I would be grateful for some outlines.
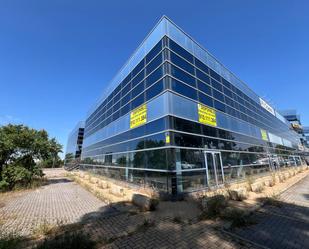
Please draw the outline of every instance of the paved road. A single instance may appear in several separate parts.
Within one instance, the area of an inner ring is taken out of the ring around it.
[[[267,248],[290,249],[298,249],[309,248],[309,175],[286,191],[280,196],[282,207],[266,206],[254,215],[254,216],[258,224],[237,230],[234,232],[240,236]]]
[[[54,225],[74,223],[84,219],[86,214],[92,213],[97,211],[104,212],[113,212],[106,205],[106,204],[75,183],[65,178],[50,178],[47,185],[31,191],[27,191],[17,197],[2,201],[2,205],[4,205],[0,210],[0,231],[11,232],[16,232],[22,236],[27,236],[29,235],[38,228],[39,224],[49,224]]]

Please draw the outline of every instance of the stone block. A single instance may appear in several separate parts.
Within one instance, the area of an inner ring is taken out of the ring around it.
[[[280,183],[284,182],[285,178],[283,174],[278,174],[279,180]]]
[[[264,184],[266,187],[270,187],[274,185],[273,180],[271,179],[266,180],[264,182]]]
[[[147,196],[139,194],[134,194],[132,198],[132,203],[138,207],[143,211],[149,211],[151,208],[151,198]]]
[[[102,180],[101,181],[100,180],[98,184],[100,188],[105,189],[109,188],[109,186],[107,182]]]
[[[90,180],[91,183],[96,184],[99,182],[99,179],[95,177],[91,177]]]
[[[275,175],[274,178],[276,184],[279,183],[280,183],[280,179],[279,175]]]
[[[234,200],[239,201],[246,199],[248,194],[246,188],[238,188],[236,189],[229,189],[228,191],[230,199]]]
[[[123,197],[124,195],[124,189],[121,187],[116,185],[112,185],[110,188],[110,193],[116,196]]]
[[[251,186],[251,190],[252,192],[256,192],[257,193],[262,192],[263,188],[264,188],[262,183],[258,182],[254,183],[252,183]]]

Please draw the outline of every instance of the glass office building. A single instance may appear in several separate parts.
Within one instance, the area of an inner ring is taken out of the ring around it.
[[[309,149],[309,126],[305,126],[304,128],[303,126],[303,132],[306,140],[306,144]]]
[[[260,174],[280,167],[295,166],[301,163],[298,149],[299,139],[296,133],[289,129],[289,124],[278,112],[227,69],[206,50],[167,18],[163,17],[115,77],[98,102],[91,108],[86,119],[82,156],[80,168],[132,183],[152,186],[161,191],[174,194],[193,191],[219,185],[226,181],[231,181],[254,174]]]
[[[84,128],[85,124],[83,121],[79,121],[81,122],[78,122],[74,129],[73,129],[69,135],[66,149],[65,158],[65,164],[67,165],[80,159],[82,151],[83,140],[84,136]]]

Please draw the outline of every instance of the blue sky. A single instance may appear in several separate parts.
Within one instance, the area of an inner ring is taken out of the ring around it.
[[[309,1],[265,0],[249,1],[245,0],[189,1],[78,1],[56,0],[29,1],[0,0],[0,125],[10,122],[23,123],[38,129],[44,128],[61,143],[65,145],[68,134],[78,121],[84,119],[87,112],[101,94],[108,83],[164,13],[214,55],[226,66],[261,96],[268,100],[278,109],[295,108],[301,115],[303,124],[309,125],[309,14]]]

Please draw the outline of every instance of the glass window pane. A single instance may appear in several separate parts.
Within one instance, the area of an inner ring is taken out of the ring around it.
[[[199,101],[203,104],[208,106],[213,107],[213,99],[210,97],[200,92],[199,93]]]
[[[188,52],[180,46],[170,39],[169,40],[169,47],[175,52],[183,57],[190,62],[193,63],[193,56]]]
[[[198,70],[196,70],[196,75],[198,78],[206,83],[210,84],[210,77],[208,76],[202,72]]]
[[[163,66],[160,67],[148,76],[146,80],[146,88],[147,88],[153,84],[155,82],[160,79],[163,75]]]
[[[197,81],[198,85],[198,89],[204,93],[207,94],[211,96],[212,94],[211,95],[211,90],[210,86],[200,81]]]
[[[171,72],[172,76],[173,76],[182,81],[190,85],[191,86],[196,87],[195,78],[188,74],[182,70],[174,66],[171,66]]]
[[[172,79],[172,90],[180,94],[193,99],[196,100],[197,100],[197,91],[194,89],[176,80]]]
[[[146,101],[147,101],[152,98],[156,96],[162,92],[164,88],[163,84],[163,80],[161,80],[155,84],[151,87],[146,90]]]
[[[214,100],[214,107],[218,110],[223,111],[221,112],[225,112],[225,104],[222,103],[216,100]]]
[[[171,61],[175,64],[181,68],[185,70],[193,75],[194,75],[194,67],[190,64],[172,52],[170,53],[171,59]]]

